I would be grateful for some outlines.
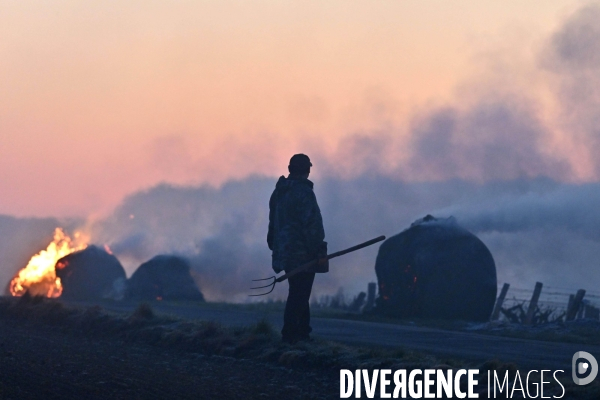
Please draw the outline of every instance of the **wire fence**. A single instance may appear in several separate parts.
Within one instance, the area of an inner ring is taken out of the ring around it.
[[[569,303],[569,297],[577,292],[577,290],[551,286],[543,286],[537,306],[541,309],[549,308],[553,309],[557,312],[565,312]],[[533,292],[533,288],[518,288],[511,285],[506,296],[504,303],[504,308],[509,308],[518,304],[524,304],[528,305],[531,299]],[[596,291],[591,291],[584,288],[586,292],[584,299],[584,303],[597,307],[600,305],[600,292]],[[498,294],[503,286],[499,285]]]

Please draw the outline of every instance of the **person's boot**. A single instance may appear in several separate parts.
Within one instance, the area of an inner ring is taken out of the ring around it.
[[[303,335],[296,338],[296,341],[309,342],[315,341],[307,334],[305,335]]]
[[[282,336],[282,342],[285,343],[290,344],[292,345],[297,343],[299,339],[293,336]]]

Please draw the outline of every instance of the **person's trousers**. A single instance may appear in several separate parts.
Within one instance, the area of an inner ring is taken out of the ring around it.
[[[289,292],[285,308],[284,317],[284,325],[281,333],[284,340],[292,340],[307,339],[312,329],[310,326],[310,314],[309,301],[315,274],[314,272],[302,272],[289,278]]]

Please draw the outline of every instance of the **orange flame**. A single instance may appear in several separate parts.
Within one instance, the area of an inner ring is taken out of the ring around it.
[[[56,277],[55,266],[56,262],[61,258],[73,252],[86,248],[87,246],[79,233],[75,233],[75,239],[80,244],[74,244],[72,239],[60,228],[56,228],[54,234],[54,238],[47,248],[32,257],[25,268],[21,269],[18,273],[11,281],[9,287],[10,293],[14,296],[21,296],[28,292],[33,295],[42,295],[51,298],[59,297],[62,292],[62,286],[60,278]]]

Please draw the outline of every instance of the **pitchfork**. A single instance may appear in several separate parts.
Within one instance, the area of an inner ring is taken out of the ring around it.
[[[257,282],[262,281],[271,281],[269,284],[257,287],[252,287],[251,290],[255,289],[270,288],[268,292],[257,294],[252,294],[248,296],[261,296],[266,295],[272,292],[276,284],[285,280],[303,271],[305,271],[317,264],[324,259],[328,260],[363,248],[384,240],[385,240],[386,236],[380,236],[347,249],[318,258],[306,263],[279,277],[273,276],[268,278],[253,280]]]

